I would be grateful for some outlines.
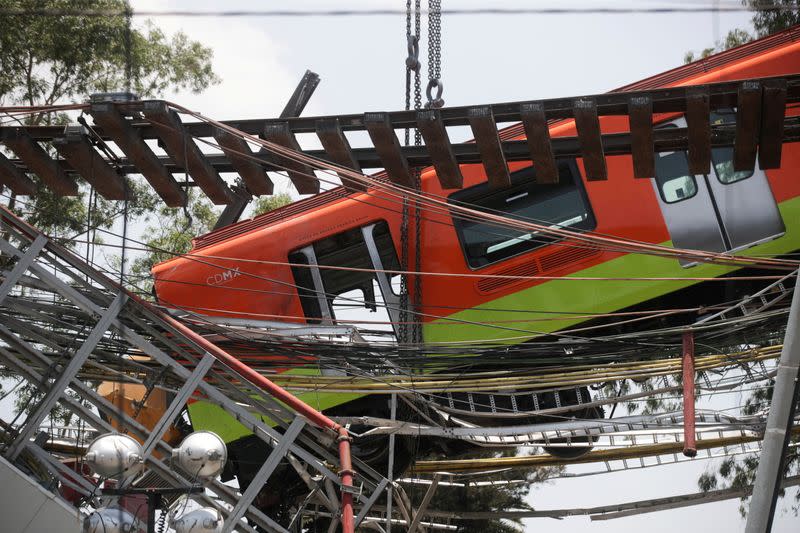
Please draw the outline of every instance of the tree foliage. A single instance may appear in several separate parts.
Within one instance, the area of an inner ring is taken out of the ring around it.
[[[280,193],[272,196],[262,196],[256,199],[253,205],[252,212],[253,216],[263,214],[288,204],[292,202],[292,199],[288,193]]]
[[[131,26],[127,16],[58,15],[45,16],[35,13],[3,16],[0,34],[0,105],[19,104],[37,106],[69,101],[83,101],[90,93],[126,90],[128,86],[141,97],[154,97],[169,89],[185,89],[198,92],[219,81],[211,66],[212,51],[180,32],[169,37],[148,21],[142,29]],[[50,9],[77,12],[89,10],[130,10],[129,2],[121,0],[0,0],[0,9],[27,11]],[[35,117],[34,123],[48,118],[46,114]]]
[[[0,0],[0,8],[9,14],[0,16],[0,105],[44,106],[84,101],[91,93],[121,91],[129,87],[141,97],[154,97],[169,89],[185,89],[198,92],[219,81],[211,66],[212,51],[180,32],[169,36],[148,21],[139,29],[125,16],[95,16],[87,13],[93,11],[130,12],[129,2],[122,0]],[[89,227],[109,228],[124,211],[132,219],[154,210],[158,202],[150,188],[139,180],[126,178],[129,188],[128,203],[109,201],[89,193],[90,187],[82,182],[76,197],[59,197],[46,187],[40,187],[36,195],[19,202],[12,195],[6,203],[33,224],[52,236],[67,237],[82,233]],[[42,112],[28,117],[24,124],[63,124],[75,118],[59,113]],[[41,10],[51,10],[69,14],[42,14]]]
[[[438,487],[428,508],[441,511],[497,512],[513,510],[534,510],[526,500],[533,485],[545,483],[549,478],[562,471],[564,467],[542,467],[525,471],[513,470],[476,478],[466,478],[470,481],[484,481],[488,480],[513,483],[463,487],[451,486],[442,486]],[[479,520],[454,519],[449,522],[458,527],[459,533],[521,533],[524,529],[520,520],[493,517]],[[496,458],[516,455],[520,453],[519,449],[489,450],[478,453],[470,453],[469,458]],[[427,486],[405,486],[414,507],[418,506],[425,494]],[[431,456],[423,458],[435,459],[440,457]]]
[[[688,51],[684,56],[684,62],[689,63],[749,42],[755,39],[764,37],[783,30],[800,23],[800,0],[742,0],[742,4],[748,7],[754,11],[751,21],[753,25],[754,33],[738,27],[729,31],[725,38],[712,46],[704,49],[697,54],[693,51]]]
[[[755,11],[751,20],[753,24],[756,38],[764,37],[783,30],[795,25],[800,24],[800,0],[746,0],[745,4]]]
[[[44,106],[85,101],[91,93],[130,90],[142,97],[156,97],[168,90],[190,90],[198,93],[219,80],[213,71],[211,49],[179,32],[169,36],[147,20],[139,27],[124,13],[130,13],[130,4],[125,0],[0,0],[0,9],[6,13],[0,19],[0,105]],[[152,213],[162,222],[159,230],[184,224],[175,209],[170,213],[156,209],[160,202],[148,185],[141,179],[126,177],[129,201],[125,202],[109,201],[93,193],[88,184],[80,182],[78,196],[61,198],[46,187],[40,187],[35,195],[23,200],[8,196],[7,205],[49,235],[63,238],[66,245],[74,245],[70,238],[86,233],[91,228],[110,229],[123,214],[134,220]],[[25,125],[64,124],[76,118],[62,113],[41,112],[22,121]],[[193,213],[199,227],[187,226],[186,231],[204,229],[205,214],[211,209],[204,205],[189,205],[186,210]],[[98,10],[122,14],[97,16]]]

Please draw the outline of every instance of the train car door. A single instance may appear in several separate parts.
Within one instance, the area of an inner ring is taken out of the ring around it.
[[[709,175],[689,175],[686,152],[656,153],[656,178],[653,183],[660,208],[675,247],[716,252],[734,252],[781,236],[786,231],[765,173],[757,165],[753,172],[734,172],[733,167],[733,148],[714,148],[712,152],[712,169]],[[734,111],[711,115],[713,122],[731,123],[735,120]],[[666,127],[683,127],[686,121],[681,118]],[[695,264],[681,260],[681,265],[688,266]]]

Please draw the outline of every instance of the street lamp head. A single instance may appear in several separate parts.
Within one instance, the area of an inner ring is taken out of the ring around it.
[[[95,473],[106,478],[122,478],[138,473],[143,467],[143,453],[142,448],[138,441],[127,435],[116,433],[109,433],[101,436],[92,441],[85,456],[85,461]]]
[[[227,448],[221,438],[211,431],[198,431],[187,436],[177,448],[173,449],[172,454],[173,461],[194,478],[205,480],[212,479],[221,473],[227,460]]]
[[[97,509],[84,519],[82,533],[131,533],[137,530],[136,524],[137,520],[133,515],[123,508],[114,506],[115,507],[106,507]]]
[[[223,520],[221,515],[216,509],[204,507],[187,512],[172,520],[170,525],[178,533],[221,533],[223,529]]]

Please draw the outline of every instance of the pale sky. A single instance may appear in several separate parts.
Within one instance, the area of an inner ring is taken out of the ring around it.
[[[600,93],[680,65],[686,50],[700,51],[722,37],[733,27],[749,27],[749,14],[681,14],[587,15],[467,15],[442,18],[444,100],[447,105],[479,104]],[[304,114],[308,115],[397,110],[404,105],[405,17],[399,16],[322,18],[216,17],[152,17],[155,23],[169,33],[179,29],[213,49],[215,69],[223,82],[200,95],[177,94],[164,97],[216,119],[239,119],[277,116],[306,68],[317,72],[322,80]],[[560,481],[534,488],[529,502],[537,509],[593,506],[697,491],[697,477],[709,464],[708,460],[689,464]],[[607,532],[744,531],[744,523],[738,515],[738,500],[592,523],[586,518],[527,520],[526,531],[569,532]],[[193,9],[198,10],[290,8],[296,9],[389,7],[404,8],[403,0],[372,2],[349,0],[337,2],[307,1],[259,2],[196,0],[132,0],[135,10]],[[443,0],[444,7],[483,7],[540,5],[544,7],[701,5],[693,2],[599,1],[487,2]],[[775,532],[796,532],[800,520],[784,510],[776,518]]]

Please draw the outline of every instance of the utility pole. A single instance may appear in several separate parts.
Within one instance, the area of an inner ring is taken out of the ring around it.
[[[799,273],[795,285],[785,336],[774,387],[771,405],[764,436],[761,456],[757,471],[745,533],[765,533],[771,531],[776,504],[785,465],[785,452],[791,436],[791,431],[800,389],[800,292]]]

